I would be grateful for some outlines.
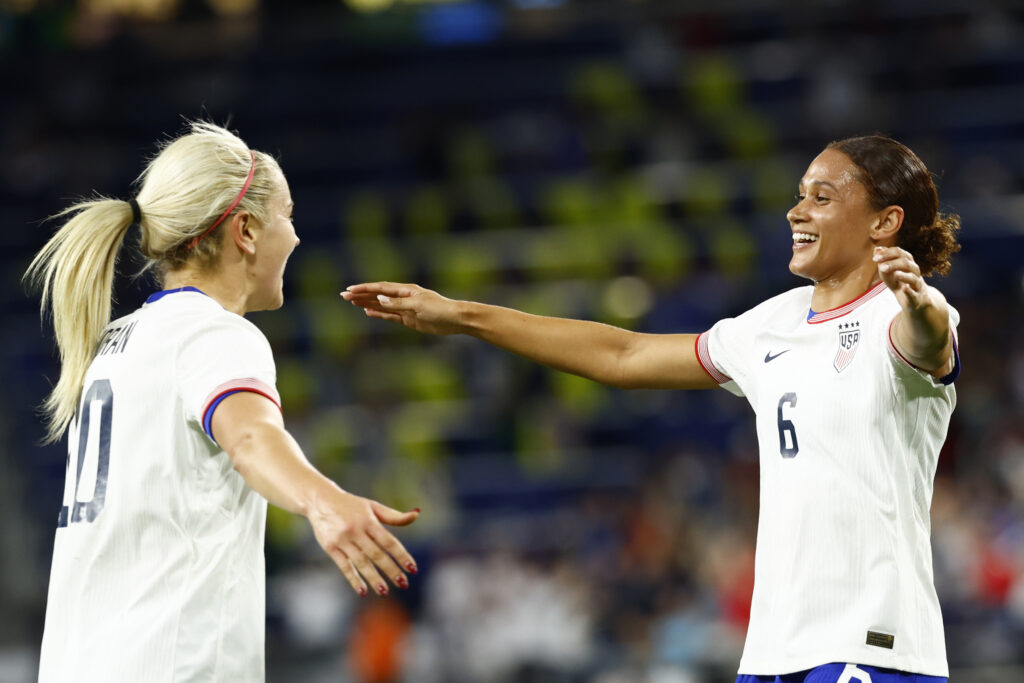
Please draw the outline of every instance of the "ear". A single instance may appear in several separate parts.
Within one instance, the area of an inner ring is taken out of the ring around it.
[[[871,230],[870,236],[875,241],[883,241],[887,239],[894,238],[898,231],[902,225],[904,218],[904,210],[899,205],[893,205],[887,207],[878,213],[878,222]]]
[[[258,239],[258,231],[256,223],[251,214],[246,211],[240,211],[232,217],[227,226],[230,240],[234,243],[241,253],[251,255],[255,254],[255,244]]]

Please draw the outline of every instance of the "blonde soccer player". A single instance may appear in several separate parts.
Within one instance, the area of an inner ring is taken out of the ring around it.
[[[932,575],[929,510],[936,463],[955,402],[953,383],[960,370],[955,331],[960,316],[923,277],[949,271],[960,218],[939,213],[937,192],[928,169],[909,148],[885,136],[864,136],[830,143],[811,163],[799,184],[798,200],[787,215],[792,235],[791,271],[812,283],[780,294],[734,318],[722,320],[702,334],[641,334],[590,322],[536,316],[505,308],[451,299],[411,284],[378,283],[354,285],[341,295],[372,316],[435,334],[465,333],[549,366],[620,388],[701,389],[720,387],[747,399],[755,412],[760,455],[761,489],[752,611],[737,683],[939,683],[948,677],[942,621]]]
[[[50,308],[62,363],[60,378],[46,403],[51,441],[67,432],[69,445],[64,498],[57,523],[40,661],[40,682],[253,681],[264,679],[265,584],[263,546],[267,501],[308,519],[317,540],[358,594],[388,593],[387,582],[407,588],[407,572],[416,572],[415,561],[384,525],[408,525],[419,511],[403,513],[345,491],[317,471],[284,427],[271,350],[262,333],[242,316],[248,312],[281,307],[285,262],[299,242],[291,218],[293,207],[288,184],[275,158],[250,148],[233,133],[208,123],[194,123],[190,131],[166,145],[144,170],[138,195],[130,200],[98,199],[74,205],[60,215],[67,221],[37,255],[26,274],[41,285],[44,311]],[[140,250],[164,287],[131,314],[110,322],[114,264],[133,225],[138,225]]]

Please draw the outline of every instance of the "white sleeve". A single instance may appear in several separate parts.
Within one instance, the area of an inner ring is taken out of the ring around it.
[[[949,324],[952,336],[954,366],[951,372],[944,377],[938,378],[928,372],[917,367],[902,355],[896,347],[892,339],[892,325],[899,314],[894,315],[887,329],[887,336],[889,355],[898,376],[906,375],[911,378],[919,380],[933,388],[938,389],[951,385],[959,376],[961,369],[961,364],[958,345],[957,327],[960,320],[959,312],[953,307],[949,305]]]
[[[754,317],[753,309],[737,317],[720,320],[709,330],[699,335],[696,343],[698,360],[707,373],[725,389],[738,396],[750,396],[750,361],[754,339]]]
[[[239,391],[248,391],[264,395],[280,408],[281,402],[276,387],[276,369],[271,349],[265,338],[253,325],[239,316],[228,314],[206,323],[187,338],[180,349],[177,360],[177,385],[184,404],[187,419],[200,425],[212,441],[213,439],[210,426],[215,409],[224,398]]]

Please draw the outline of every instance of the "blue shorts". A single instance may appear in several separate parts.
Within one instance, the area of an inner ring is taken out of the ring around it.
[[[909,673],[896,670],[863,665],[856,665],[840,663],[830,663],[808,670],[789,674],[772,676],[739,675],[735,683],[948,683],[948,678]]]

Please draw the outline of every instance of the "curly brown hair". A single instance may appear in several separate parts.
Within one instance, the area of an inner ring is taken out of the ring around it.
[[[859,168],[858,178],[867,189],[869,200],[875,209],[880,210],[887,206],[899,205],[904,211],[904,221],[897,235],[897,245],[911,253],[925,277],[934,274],[947,275],[951,268],[951,256],[962,248],[956,238],[960,228],[960,217],[956,214],[941,214],[938,209],[938,193],[931,174],[914,152],[899,142],[883,135],[876,134],[849,138],[831,142],[826,148],[842,152]]]

